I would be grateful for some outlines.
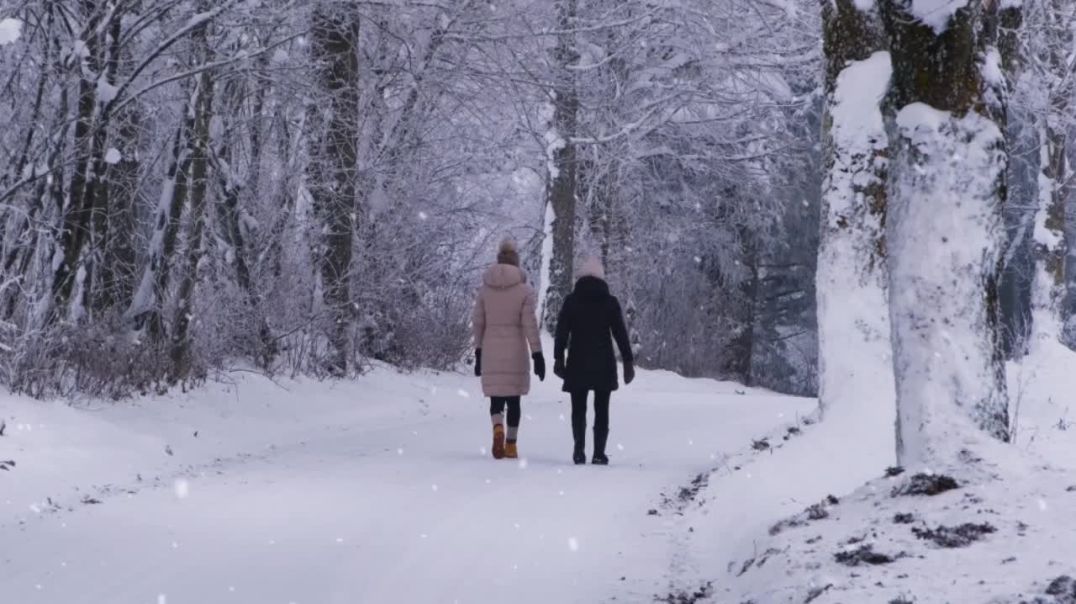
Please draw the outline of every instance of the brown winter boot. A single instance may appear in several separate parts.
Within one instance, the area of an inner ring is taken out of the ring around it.
[[[507,441],[505,449],[505,457],[510,459],[514,459],[518,458],[518,454],[517,445],[515,441]]]
[[[495,459],[501,459],[505,457],[505,434],[503,425],[499,424],[495,424],[493,427],[493,437],[492,454]]]

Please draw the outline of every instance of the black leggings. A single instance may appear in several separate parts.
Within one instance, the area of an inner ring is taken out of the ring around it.
[[[513,397],[491,397],[490,414],[495,415],[502,413],[506,405],[508,409],[507,414],[507,425],[511,427],[518,427],[520,423],[521,413],[520,403],[521,397],[515,396]]]
[[[595,414],[594,429],[596,433],[607,433],[609,428],[609,408],[611,391],[594,391],[594,404]],[[572,415],[572,421],[573,429],[581,431],[585,429],[586,423],[588,391],[577,391],[571,393]]]

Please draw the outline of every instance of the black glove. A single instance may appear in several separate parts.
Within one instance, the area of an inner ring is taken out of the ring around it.
[[[564,361],[560,358],[556,358],[554,363],[553,372],[558,378],[564,379],[566,374],[566,370]]]
[[[631,384],[635,376],[635,372],[634,367],[632,363],[624,363],[623,371],[625,384]]]
[[[533,367],[535,375],[538,376],[540,381],[544,381],[546,371],[543,353],[539,351],[532,354]]]
[[[480,348],[475,350],[474,374],[477,378],[481,376],[481,355],[482,351]]]

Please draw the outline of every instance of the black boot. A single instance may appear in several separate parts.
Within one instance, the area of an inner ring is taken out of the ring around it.
[[[608,465],[609,460],[605,453],[606,442],[608,434],[608,430],[600,431],[596,428],[594,431],[594,451],[591,464],[600,465]]]
[[[585,424],[577,426],[573,421],[573,433],[574,443],[573,460],[576,465],[585,464],[586,462],[585,447]]]

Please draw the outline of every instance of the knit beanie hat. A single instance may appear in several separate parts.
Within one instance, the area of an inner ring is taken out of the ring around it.
[[[520,261],[518,250],[515,241],[509,238],[505,238],[501,243],[497,255],[497,263],[510,265],[519,267]]]
[[[605,278],[605,272],[600,259],[596,257],[592,256],[584,260],[579,267],[577,274],[577,278],[588,277],[595,277],[604,280]]]

